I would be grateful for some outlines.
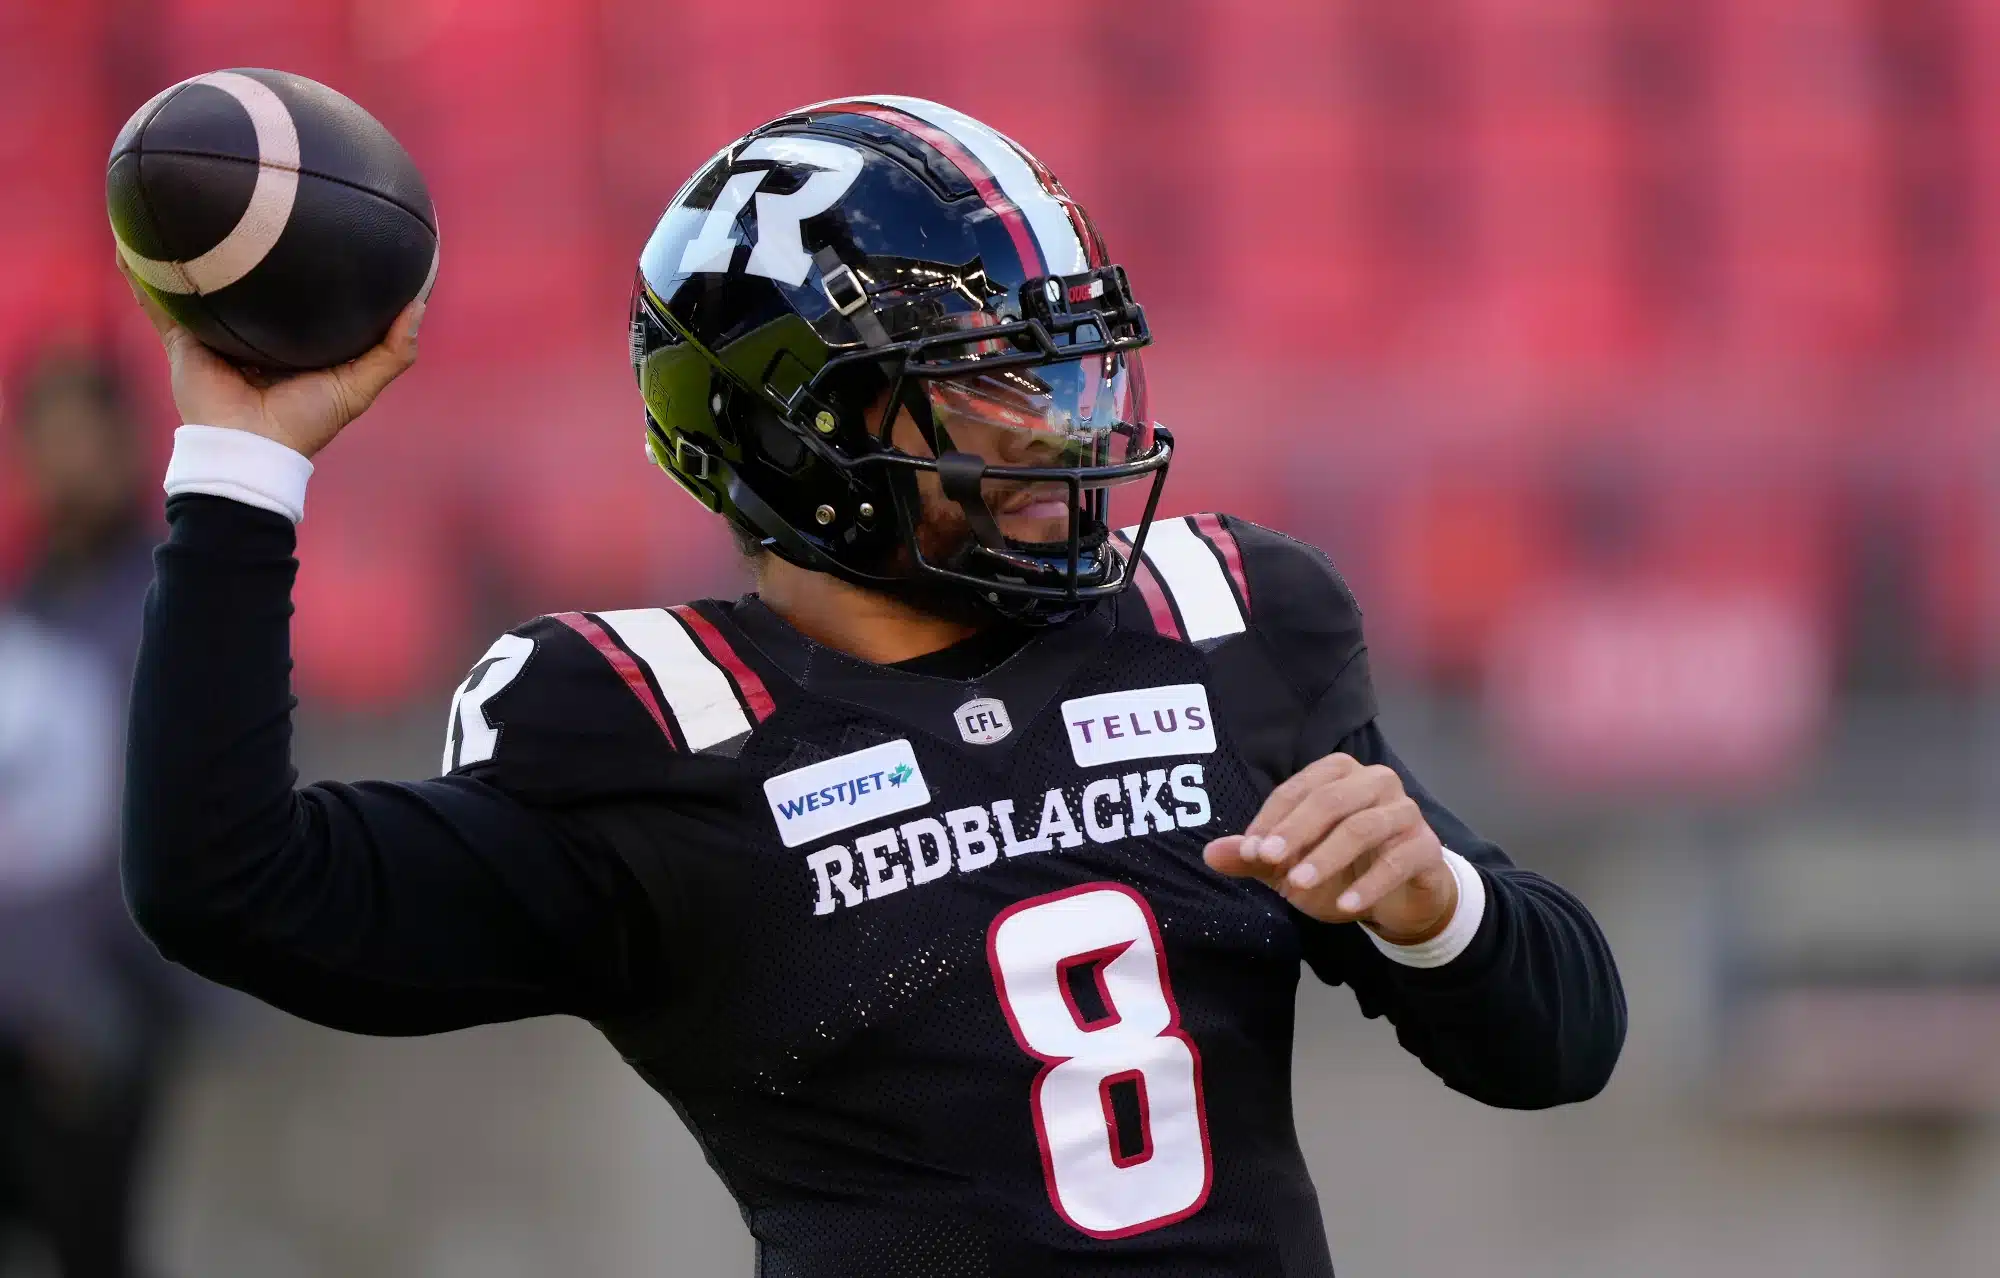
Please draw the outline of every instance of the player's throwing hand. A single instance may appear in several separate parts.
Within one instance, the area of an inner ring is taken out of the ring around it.
[[[311,458],[366,409],[387,385],[414,363],[425,300],[421,295],[401,313],[380,344],[350,362],[327,369],[281,376],[268,380],[245,372],[202,344],[134,282],[133,294],[160,336],[169,361],[173,396],[183,422],[241,430],[271,439]],[[120,255],[118,267],[131,283],[131,271]]]
[[[1223,874],[1261,878],[1302,912],[1326,922],[1362,921],[1391,943],[1412,944],[1432,938],[1449,923],[1457,904],[1457,881],[1444,860],[1441,843],[1394,770],[1383,765],[1364,766],[1348,754],[1335,753],[1313,763],[1274,789],[1243,834],[1216,839],[1205,847],[1206,863]]]

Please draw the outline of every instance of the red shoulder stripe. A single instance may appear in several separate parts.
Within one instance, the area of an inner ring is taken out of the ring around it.
[[[1251,616],[1251,597],[1240,547],[1233,535],[1214,513],[1202,513],[1192,517],[1197,530],[1217,552],[1229,577],[1236,589],[1246,619]]]
[[[681,747],[658,699],[636,659],[622,648],[596,621],[580,612],[553,613],[553,619],[569,627],[591,643],[615,670],[651,716],[671,747],[678,751]]]
[[[769,717],[775,709],[774,702],[762,680],[738,654],[714,624],[689,605],[681,604],[668,609],[684,622],[708,654],[724,671],[734,684],[743,703],[755,721],[760,723]]]
[[[1121,533],[1117,536],[1124,543],[1132,564],[1134,583],[1147,607],[1158,634],[1176,640],[1182,640],[1184,635],[1165,589],[1150,565],[1142,555],[1132,554],[1132,542]]]

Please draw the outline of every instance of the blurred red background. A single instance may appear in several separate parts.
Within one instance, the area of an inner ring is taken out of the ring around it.
[[[305,695],[369,709],[428,694],[498,626],[540,608],[624,605],[728,585],[726,539],[640,459],[639,405],[624,358],[625,307],[636,250],[676,186],[723,142],[790,106],[858,89],[936,96],[990,121],[1043,156],[1093,212],[1153,317],[1155,406],[1184,442],[1169,509],[1228,508],[1327,545],[1362,595],[1380,662],[1393,676],[1508,700],[1531,676],[1558,754],[1638,714],[1665,743],[1724,729],[1765,743],[1731,764],[1756,772],[1809,742],[1828,696],[1847,686],[1967,687],[1993,674],[2000,553],[1992,371],[2000,330],[2000,7],[1973,0],[1450,0],[1407,6],[1352,0],[1157,1],[1142,7],[1017,0],[1004,23],[950,4],[662,6],[635,0],[366,0],[306,6],[230,0],[71,0],[0,8],[0,170],[15,176],[0,207],[0,351],[17,357],[57,339],[112,340],[155,384],[151,351],[110,264],[99,163],[120,121],[163,84],[221,65],[272,64],[327,80],[382,117],[423,166],[439,209],[445,252],[420,368],[323,462],[306,525],[298,658]],[[1713,661],[1737,662],[1730,695],[1704,707],[1672,693]],[[0,564],[18,557],[24,519],[0,497]],[[1748,636],[1721,656],[1674,639],[1717,631]],[[1644,774],[1663,744],[1614,730]]]

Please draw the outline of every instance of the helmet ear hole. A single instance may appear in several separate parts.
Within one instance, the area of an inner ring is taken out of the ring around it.
[[[752,408],[750,427],[759,450],[771,465],[787,475],[798,474],[808,459],[807,447],[776,413],[761,405]]]
[[[709,419],[717,439],[723,444],[734,447],[741,446],[735,413],[729,411],[733,397],[728,393],[730,389],[720,374],[712,377],[709,395]]]

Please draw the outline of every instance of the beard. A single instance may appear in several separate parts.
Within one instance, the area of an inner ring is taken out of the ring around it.
[[[977,585],[940,579],[920,570],[909,543],[901,543],[884,559],[882,572],[893,580],[879,588],[882,592],[928,615],[957,624],[983,627],[1002,622],[1017,623],[1025,620],[1021,597],[1002,594],[999,600],[989,600]],[[925,503],[915,530],[915,541],[927,563],[961,572],[978,541],[961,506],[941,498]],[[1009,541],[1011,549],[1063,562],[1068,556],[1068,540],[1046,542]],[[1078,548],[1081,554],[1101,553],[1109,533],[1101,527],[1084,529]],[[1066,611],[1056,615],[1044,614],[1034,620],[1048,622],[1069,615]]]
[[[884,575],[893,579],[881,588],[883,593],[930,616],[956,624],[984,628],[1003,619],[1004,615],[972,585],[940,579],[918,569],[912,547],[905,541],[897,545],[884,564]],[[915,541],[926,563],[957,566],[976,539],[963,512],[955,503],[926,504],[917,525]]]

